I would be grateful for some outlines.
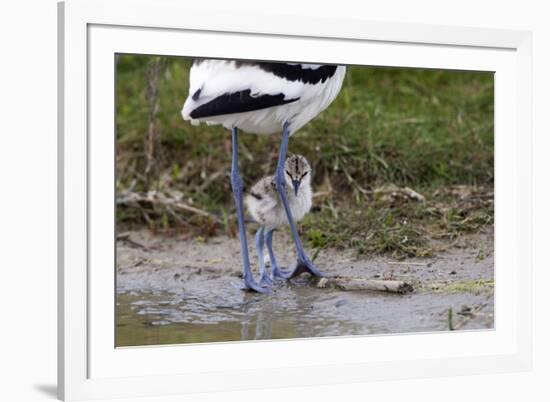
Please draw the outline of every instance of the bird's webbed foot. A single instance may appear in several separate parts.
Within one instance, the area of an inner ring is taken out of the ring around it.
[[[273,267],[272,268],[272,278],[275,282],[276,279],[287,279],[289,276],[291,272],[284,269],[276,265]]]
[[[264,271],[260,278],[259,285],[265,288],[267,287],[271,287],[273,285],[273,281],[272,279],[267,272],[268,271]]]
[[[244,277],[242,283],[237,283],[233,282],[232,285],[237,288],[244,291],[261,293],[264,294],[271,294],[271,285],[264,284],[256,282],[253,278],[248,278]]]
[[[308,258],[304,256],[303,257],[299,257],[293,269],[286,275],[286,279],[290,279],[295,277],[305,272],[306,272],[316,277],[322,277],[326,276],[315,266],[315,264]]]

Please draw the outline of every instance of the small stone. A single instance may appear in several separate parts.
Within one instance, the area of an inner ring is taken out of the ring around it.
[[[323,278],[320,279],[317,285],[318,288],[325,288],[327,286],[328,280],[328,279],[323,277]]]
[[[471,316],[473,315],[472,310],[472,308],[468,306],[462,304],[461,309],[458,313],[458,314],[466,316]]]
[[[342,300],[338,300],[335,304],[335,307],[339,307],[344,305],[348,303],[348,301],[344,299],[340,299]]]

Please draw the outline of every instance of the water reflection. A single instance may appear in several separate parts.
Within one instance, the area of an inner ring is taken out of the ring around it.
[[[376,334],[442,330],[448,330],[448,306],[462,304],[465,296],[461,294],[451,295],[421,293],[405,296],[376,293],[342,292],[327,290],[320,291],[307,286],[280,286],[274,294],[266,296],[238,291],[231,287],[213,286],[207,287],[188,287],[181,292],[141,291],[119,292],[117,296],[116,317],[116,346],[126,346],[278,339],[331,336]],[[491,295],[468,295],[470,304],[492,301]]]
[[[255,339],[272,339],[272,334],[271,317],[267,314],[262,311],[259,311],[256,317],[256,328]]]
[[[235,292],[229,303],[221,304],[219,300],[211,295],[209,299],[204,300],[197,296],[188,295],[184,297],[166,293],[131,292],[117,294],[117,346],[175,343],[278,339],[331,335],[357,332],[358,327],[347,319],[332,313],[330,306],[334,305],[332,297],[322,299],[310,297],[302,291],[282,297],[273,296],[263,297],[247,293]]]

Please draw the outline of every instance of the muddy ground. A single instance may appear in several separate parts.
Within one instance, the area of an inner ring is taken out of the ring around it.
[[[331,289],[318,289],[310,285],[307,273],[289,283],[280,282],[269,296],[239,291],[231,284],[240,282],[241,269],[240,246],[237,239],[220,236],[208,240],[155,236],[146,230],[123,233],[117,242],[117,327],[116,346],[124,346],[329,336],[444,331],[451,330],[491,329],[494,325],[494,265],[492,228],[444,246],[445,250],[433,258],[398,261],[386,257],[356,256],[354,252],[330,249],[322,250],[314,262],[327,275],[343,275],[368,278],[405,280],[414,287],[414,292],[404,295],[365,291],[349,292]],[[275,251],[282,266],[289,265],[294,261],[292,244],[286,233],[275,233]],[[250,255],[257,271],[256,254],[250,244]]]

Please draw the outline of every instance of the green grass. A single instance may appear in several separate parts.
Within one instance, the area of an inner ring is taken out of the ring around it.
[[[349,67],[341,94],[328,109],[298,132],[291,140],[290,151],[306,155],[314,170],[314,191],[323,193],[314,200],[315,210],[306,217],[301,228],[312,248],[353,247],[360,253],[389,253],[399,257],[429,255],[433,250],[429,242],[435,238],[453,238],[491,224],[493,219],[492,201],[468,203],[445,189],[458,184],[477,188],[482,193],[491,193],[493,184],[493,73],[415,69],[367,67]],[[120,55],[117,66],[117,190],[133,187],[135,191],[171,188],[181,192],[186,203],[210,212],[220,218],[215,221],[187,213],[180,214],[184,224],[165,211],[152,209],[147,219],[136,209],[119,206],[117,217],[121,225],[138,226],[146,223],[153,228],[186,230],[203,235],[234,231],[232,199],[228,177],[230,166],[230,134],[220,126],[192,126],[181,119],[180,111],[187,94],[189,59],[168,57],[159,83],[159,107],[156,120],[160,141],[153,178],[147,181],[143,173],[145,166],[144,139],[147,131],[149,108],[145,97],[149,56]],[[262,176],[274,172],[279,140],[276,136],[242,135],[240,145],[241,169],[245,183],[249,185]],[[426,202],[377,200],[375,190],[388,183],[412,188],[426,196]]]
[[[352,247],[359,254],[390,254],[393,258],[420,257],[432,256],[437,249],[435,241],[455,240],[462,235],[476,232],[493,224],[494,215],[492,198],[487,198],[487,189],[483,187],[474,191],[465,199],[451,198],[440,190],[425,194],[426,199],[423,203],[405,199],[397,201],[377,200],[370,197],[363,197],[358,203],[352,199],[344,200],[336,206],[332,203],[320,205],[315,212],[306,216],[301,224],[302,232],[310,247],[322,249],[328,247],[343,249]]]
[[[480,279],[476,280],[467,280],[455,282],[444,284],[432,284],[430,290],[436,293],[454,294],[461,293],[465,293],[480,294],[484,292],[493,291],[494,287],[494,280],[489,280]]]

